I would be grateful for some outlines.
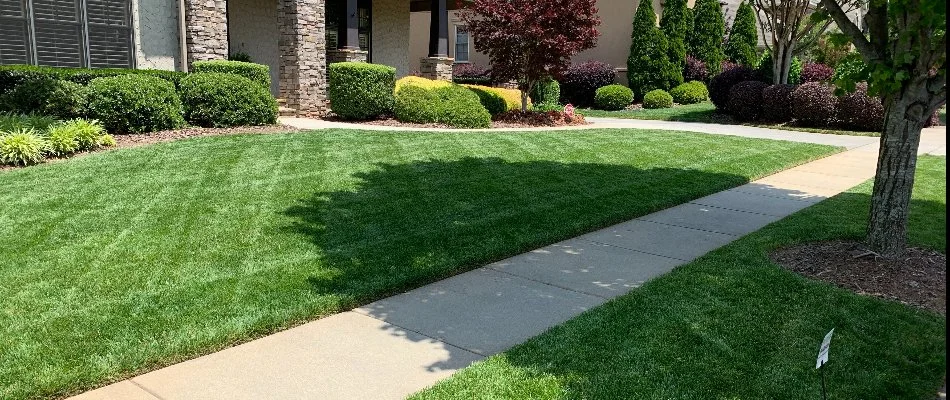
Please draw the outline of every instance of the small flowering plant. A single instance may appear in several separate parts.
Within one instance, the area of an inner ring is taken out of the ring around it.
[[[564,106],[564,115],[569,119],[573,119],[575,115],[575,108],[572,104],[568,104]]]

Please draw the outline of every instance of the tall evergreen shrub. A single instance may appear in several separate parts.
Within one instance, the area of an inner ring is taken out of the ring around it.
[[[686,38],[692,23],[687,20],[689,11],[687,4],[687,0],[667,0],[664,6],[660,23],[660,29],[666,37],[668,41],[668,53],[670,62],[677,69],[676,82],[671,83],[671,87],[677,86],[683,82],[682,71],[686,64]]]
[[[728,40],[724,46],[724,53],[728,59],[735,63],[751,67],[756,65],[758,59],[756,51],[758,40],[755,13],[750,3],[745,1],[740,4],[737,11],[734,23],[730,31]]]
[[[642,96],[647,92],[656,89],[668,90],[677,77],[682,81],[682,73],[680,68],[671,64],[668,55],[668,44],[666,38],[656,25],[656,15],[653,9],[651,1],[643,0],[639,5],[634,20],[631,47],[627,65],[628,69],[627,74],[629,86],[637,96]]]
[[[724,19],[721,6],[718,0],[697,0],[693,10],[694,18],[692,35],[688,36],[687,47],[688,53],[706,64],[711,76],[718,74],[721,68],[721,63],[724,58],[722,47],[722,42],[725,32]]]

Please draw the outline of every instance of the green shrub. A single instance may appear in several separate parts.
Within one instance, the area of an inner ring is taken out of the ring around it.
[[[75,118],[83,115],[87,92],[85,87],[79,84],[63,80],[43,79],[36,79],[24,82],[6,93],[0,99],[0,109],[11,112],[25,114],[36,113],[64,118]]]
[[[539,103],[533,104],[531,110],[538,112],[559,111],[563,111],[565,107],[557,103],[552,103]]]
[[[395,97],[394,114],[396,119],[402,122],[424,124],[437,122],[439,115],[439,107],[440,99],[432,90],[412,85],[408,85],[401,88]]]
[[[69,126],[64,124],[52,126],[47,132],[46,137],[49,143],[49,153],[59,156],[67,155],[75,152],[79,150],[79,144],[77,139],[75,130]]]
[[[724,53],[731,61],[740,65],[750,66],[754,66],[757,60],[757,53],[758,37],[755,10],[754,12],[751,1],[742,1],[738,9],[731,30],[730,28],[728,39],[724,46]]]
[[[669,92],[675,103],[682,104],[694,104],[709,100],[709,93],[707,87],[702,82],[696,81],[689,81],[691,82],[684,83],[674,88]]]
[[[270,71],[268,65],[257,64],[249,62],[222,60],[212,60],[208,61],[197,61],[193,63],[191,72],[196,73],[224,73],[242,76],[260,85],[265,89],[270,91],[271,85]]]
[[[479,86],[472,86],[466,85],[466,87],[478,96],[483,107],[493,116],[503,113],[508,111],[508,104],[505,98],[496,91]],[[397,103],[398,101],[398,94],[397,96]]]
[[[181,82],[180,93],[185,118],[189,123],[204,127],[225,127],[275,124],[277,119],[278,105],[270,92],[249,79],[238,75],[222,73],[195,73],[190,75]]]
[[[767,50],[762,56],[758,62],[757,69],[758,73],[764,81],[771,83],[774,82],[774,72],[772,56]],[[797,84],[801,83],[801,75],[803,67],[801,60],[797,57],[793,57],[789,67],[788,84]]]
[[[686,65],[686,59],[687,55],[686,44],[686,39],[689,34],[692,23],[687,0],[667,0],[663,5],[662,14],[659,26],[660,29],[668,41],[668,58],[670,63],[681,72]]]
[[[557,104],[559,101],[561,92],[559,83],[555,80],[550,79],[536,83],[529,96],[533,103],[550,103]]]
[[[181,128],[184,124],[182,105],[173,85],[169,82],[158,78],[139,75],[126,75],[93,79],[89,86],[87,111],[90,117],[99,120],[109,132],[122,133],[144,133],[161,130]]]
[[[697,0],[693,8],[693,29],[687,40],[688,53],[705,63],[711,76],[717,75],[721,69],[721,64],[724,58],[722,43],[725,32],[725,25],[721,5],[718,0]]]
[[[664,35],[656,25],[656,15],[651,1],[641,1],[637,9],[633,25],[632,39],[627,64],[627,75],[629,88],[635,93],[643,93],[655,89],[667,89],[682,83],[682,69],[679,64],[670,63],[668,43]]]
[[[644,97],[643,106],[646,109],[652,109],[669,108],[673,107],[673,97],[667,92],[661,89],[657,89],[647,93]]]
[[[634,94],[632,90],[624,86],[617,84],[600,87],[595,93],[594,103],[597,108],[609,111],[622,110],[631,104],[634,99]]]
[[[0,132],[7,131],[7,132],[19,129],[29,128],[38,131],[46,131],[48,127],[58,122],[56,118],[49,116],[34,114],[19,114],[7,113],[5,114],[0,114]]]
[[[870,80],[870,69],[867,64],[858,53],[851,53],[842,60],[835,69],[831,79],[832,82],[841,87],[854,86],[856,82],[864,82]]]
[[[8,66],[0,66],[0,94],[8,92],[20,84],[33,80],[64,80],[86,86],[95,78],[129,75],[142,75],[156,77],[171,82],[177,87],[179,81],[188,75],[183,72],[176,71],[141,69],[117,69],[113,68],[105,69],[71,68],[22,65],[12,65]]]
[[[253,61],[251,56],[245,52],[240,51],[231,54],[227,57],[229,61],[237,61],[241,62],[252,63]]]
[[[68,120],[61,125],[69,128],[73,133],[76,139],[78,146],[78,150],[88,150],[107,145],[105,141],[110,140],[114,143],[114,139],[110,136],[106,134],[106,130],[99,121],[80,119]]]
[[[491,124],[491,116],[485,107],[483,107],[477,95],[467,88],[456,84],[450,86],[433,90],[439,98],[438,122],[448,125],[455,128],[489,128]]]
[[[0,133],[0,163],[14,165],[28,165],[37,163],[42,161],[49,147],[49,143],[32,129],[18,129],[9,132]]]
[[[393,112],[395,84],[395,68],[382,65],[354,62],[342,62],[329,65],[329,84],[328,95],[332,111],[342,119],[362,120],[375,118]]]

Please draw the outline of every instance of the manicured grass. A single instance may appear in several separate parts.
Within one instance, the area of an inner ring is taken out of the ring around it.
[[[591,230],[703,196],[837,150],[824,146],[661,131],[591,131],[536,133],[405,133],[332,130],[297,134],[215,137],[92,154],[71,160],[0,173],[0,283],[0,398],[40,397],[80,390],[227,346],[301,322],[345,310],[383,296]]]
[[[862,237],[871,187],[870,181],[756,232],[659,278],[630,293],[582,315],[519,346],[470,367],[411,399],[821,399],[818,374],[814,367],[820,340],[829,329],[835,328],[827,371],[829,399],[933,399],[945,372],[946,318],[891,302],[858,295],[784,270],[770,262],[766,255],[771,249],[803,242]],[[910,239],[915,245],[946,251],[946,158],[925,156],[920,161],[910,226]]]
[[[785,124],[743,123],[735,121],[728,115],[717,113],[714,105],[710,102],[688,105],[680,105],[665,109],[649,109],[610,111],[587,109],[578,110],[586,117],[618,118],[627,119],[656,120],[710,123],[736,125],[742,125],[817,133],[860,136],[880,136],[879,132],[870,132],[804,127]]]

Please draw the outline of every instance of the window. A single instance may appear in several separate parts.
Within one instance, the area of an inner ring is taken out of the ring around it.
[[[131,16],[131,0],[0,0],[0,64],[28,64],[65,67],[83,67],[104,68],[109,67],[128,68],[133,66]]]
[[[465,63],[469,62],[469,47],[470,37],[466,27],[456,25],[455,50],[455,62],[461,62]]]

